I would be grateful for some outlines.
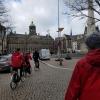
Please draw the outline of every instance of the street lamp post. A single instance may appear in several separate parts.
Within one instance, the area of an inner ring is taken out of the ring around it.
[[[61,52],[61,32],[62,32],[64,28],[60,28],[60,24],[59,11],[59,0],[58,1],[58,31],[57,29],[58,35],[58,60],[61,62],[58,64],[62,65]]]
[[[59,25],[60,27],[59,22],[59,0],[58,1],[58,31],[57,29],[58,35],[58,59],[60,59],[60,49],[59,42],[60,44],[59,37],[60,39],[59,29]]]
[[[27,32],[25,32],[25,48],[26,46],[25,50],[27,53]]]

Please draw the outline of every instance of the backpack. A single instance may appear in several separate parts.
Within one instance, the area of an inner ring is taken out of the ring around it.
[[[21,54],[17,54],[19,55],[12,55],[12,67],[16,68],[20,68],[22,65],[22,59]]]

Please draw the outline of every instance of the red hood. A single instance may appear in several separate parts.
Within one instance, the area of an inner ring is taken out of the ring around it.
[[[86,58],[87,62],[95,67],[100,67],[100,49],[95,49],[97,50],[92,50],[87,53]]]
[[[16,56],[20,54],[19,52],[15,52],[14,51],[13,56]]]

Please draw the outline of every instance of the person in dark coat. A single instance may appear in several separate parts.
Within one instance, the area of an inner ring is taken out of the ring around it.
[[[39,53],[36,49],[33,54],[33,58],[35,65],[35,67],[39,69]]]
[[[88,52],[83,58],[78,61],[76,65],[73,73],[68,87],[65,95],[65,100],[100,100],[100,32],[96,33],[94,33],[90,35],[87,37],[85,42],[88,48]]]

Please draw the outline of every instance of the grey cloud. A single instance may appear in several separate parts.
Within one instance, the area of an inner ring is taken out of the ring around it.
[[[57,1],[59,0],[21,0],[21,2],[16,2],[13,0],[9,0],[11,1],[7,1],[7,5],[11,12],[10,13],[11,17],[12,15],[12,19],[16,27],[17,34],[18,33],[23,33],[24,35],[25,31],[28,32],[28,27],[33,19],[34,23],[37,27],[37,33],[44,34],[46,34],[46,32],[49,28],[51,31],[50,31],[52,36],[56,37],[57,35],[56,31],[57,31],[58,16],[57,12],[58,14],[57,7]],[[66,32],[69,33],[70,27],[68,22],[66,22],[70,20],[68,19],[67,21],[67,16],[62,14],[64,9],[64,7],[63,0],[60,0],[60,22],[61,26],[65,28],[64,30],[65,34]],[[75,23],[74,22],[72,26],[74,26]],[[77,28],[76,33],[78,30]]]

